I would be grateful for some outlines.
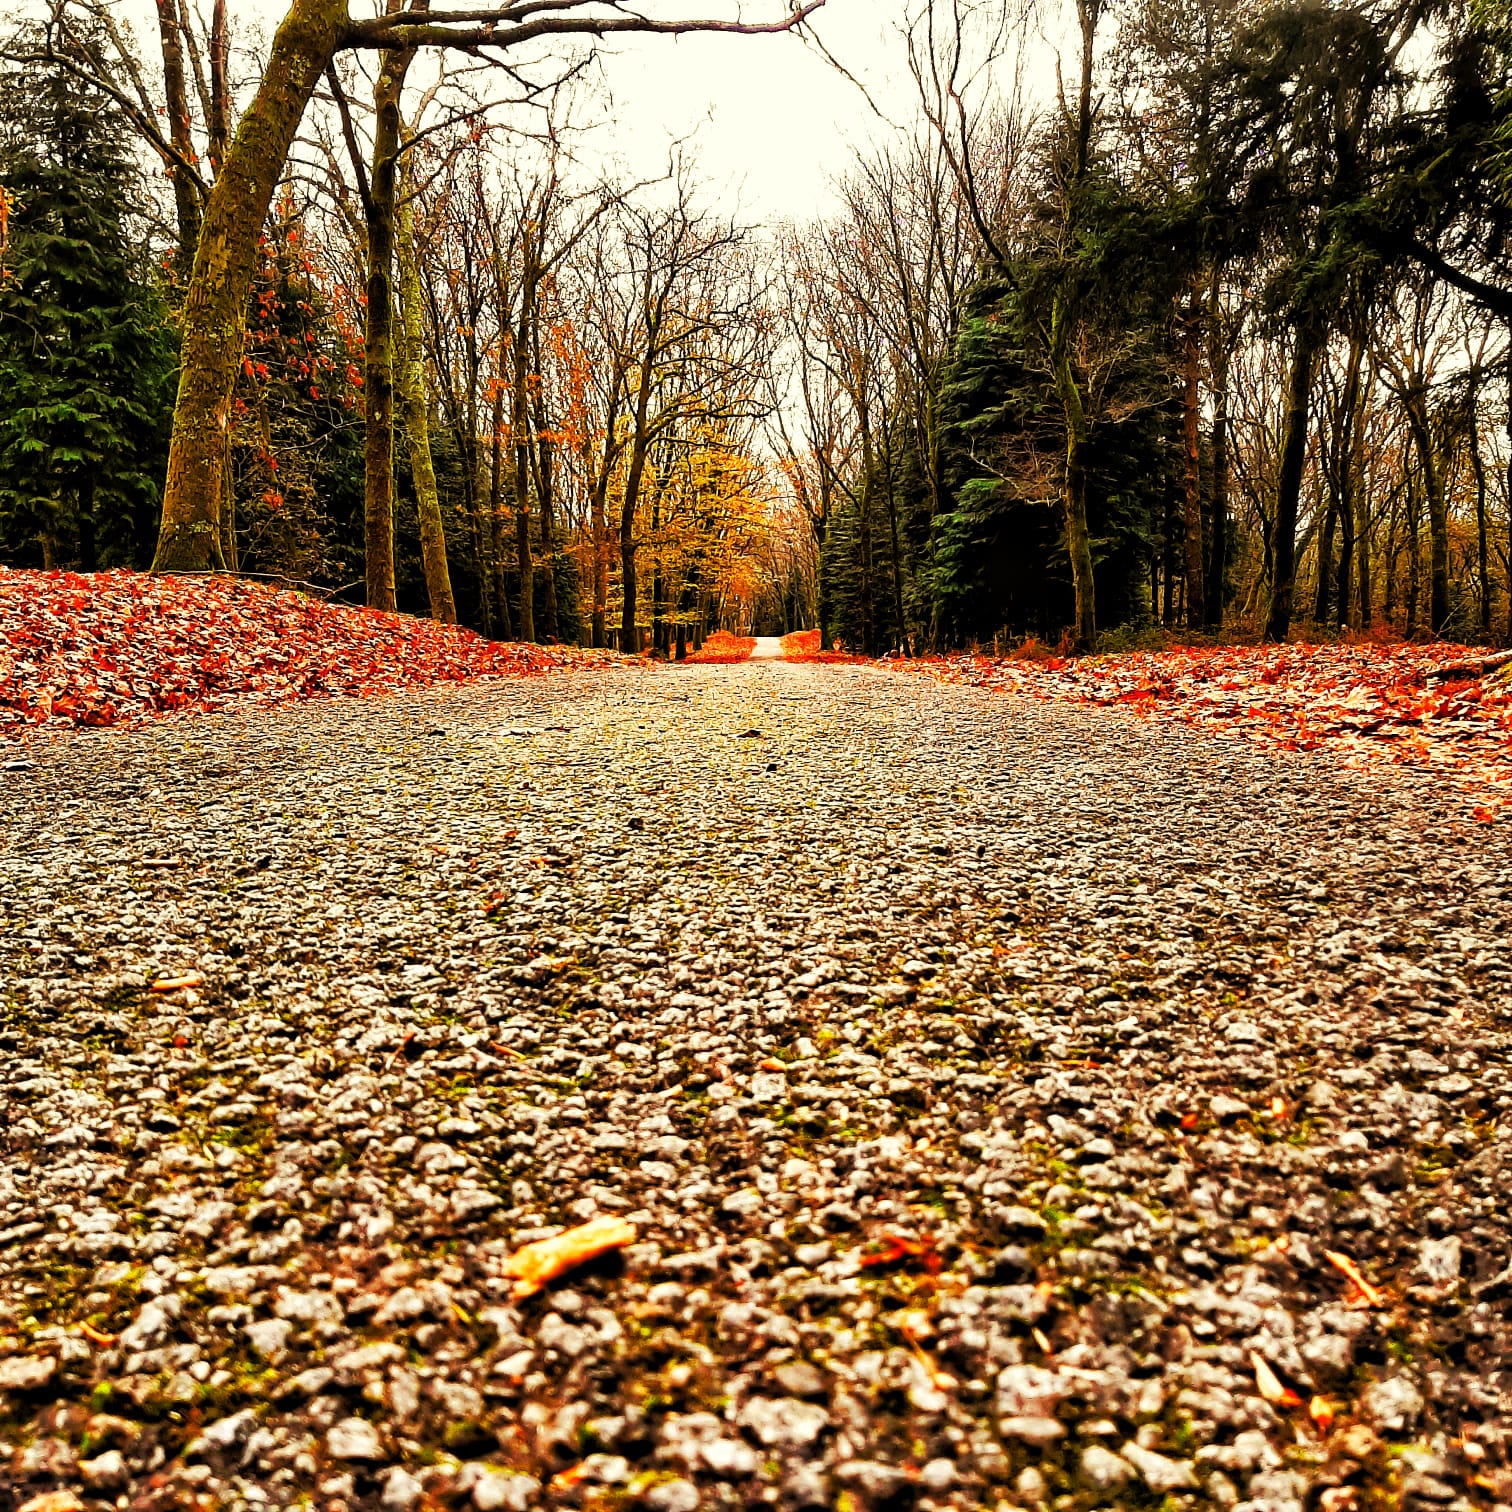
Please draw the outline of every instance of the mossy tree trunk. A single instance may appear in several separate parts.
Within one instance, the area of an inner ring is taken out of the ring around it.
[[[401,298],[397,387],[400,412],[415,487],[423,567],[432,617],[443,624],[456,624],[457,612],[450,578],[446,541],[431,447],[424,369],[422,294],[414,247],[413,209],[406,198],[397,206],[396,246]]]
[[[261,84],[241,121],[205,207],[190,285],[183,309],[181,368],[154,571],[204,571],[225,566],[221,538],[221,503],[232,391],[243,354],[247,302],[256,266],[259,235],[297,128],[317,83],[342,40],[348,24],[344,0],[294,0],[276,34]]]
[[[369,194],[366,198],[367,264],[364,375],[365,566],[367,606],[390,612],[397,610],[393,528],[394,392],[394,258],[397,164],[400,147],[400,102],[404,81],[415,52],[409,48],[384,53],[374,92],[375,119]]]

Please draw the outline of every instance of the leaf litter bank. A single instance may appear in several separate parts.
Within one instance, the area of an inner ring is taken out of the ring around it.
[[[470,631],[400,614],[381,614],[225,577],[159,577],[124,571],[90,575],[0,570],[0,739],[42,727],[113,726],[164,715],[392,692],[407,688],[604,665],[611,654],[485,640]]]
[[[1285,1512],[1512,1503],[1508,1232],[1512,867],[1506,830],[1474,826],[1430,773],[1381,768],[1369,782],[1312,752],[1286,754],[1068,703],[999,698],[873,669],[773,665],[508,681],[47,742],[26,781],[0,785],[4,1145],[0,1177],[0,1483],[23,1506],[375,1508],[924,1509],[1256,1506]],[[636,1241],[523,1297],[520,1273],[555,1236],[597,1222],[594,1236]]]
[[[888,661],[890,667],[1039,700],[1062,700],[1124,708],[1153,718],[1176,719],[1206,730],[1295,751],[1326,750],[1353,764],[1371,766],[1381,762],[1419,766],[1452,776],[1474,797],[1476,819],[1489,823],[1512,804],[1512,682],[1501,675],[1477,677],[1476,667],[1506,660],[1485,649],[1451,645],[1289,645],[1280,646],[1200,648],[1068,660],[1053,656],[1037,660],[959,656]]]

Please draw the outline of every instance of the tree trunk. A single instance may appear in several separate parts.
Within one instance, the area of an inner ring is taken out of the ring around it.
[[[394,316],[393,285],[397,164],[401,132],[400,103],[404,80],[414,55],[412,48],[383,53],[374,92],[374,136],[369,193],[366,204],[367,268],[364,357],[364,500],[366,603],[371,608],[391,612],[397,610],[393,518],[394,388],[393,336]]]
[[[529,341],[534,289],[531,271],[527,268],[512,354],[511,431],[519,604],[518,621],[520,640],[531,643],[536,639],[534,621],[534,563],[532,553],[530,495],[529,489],[530,427],[528,407],[529,387]]]
[[[490,455],[488,535],[491,546],[491,563],[490,578],[502,640],[514,640],[513,622],[506,585],[504,565],[505,555],[503,513],[503,487],[504,451],[503,445],[504,395],[501,371],[496,367],[493,405],[491,413],[492,426]]]
[[[1228,352],[1220,334],[1215,337],[1211,359],[1214,393],[1214,416],[1212,432],[1212,530],[1204,604],[1206,627],[1218,630],[1222,625],[1227,571],[1229,486],[1228,393]]]
[[[892,568],[894,611],[896,618],[900,649],[911,656],[912,650],[905,617],[902,580],[903,571],[891,451],[891,439],[884,425],[883,440],[883,466],[886,491]]]
[[[550,437],[543,400],[538,397],[536,407],[536,426],[537,444],[534,455],[536,493],[539,505],[540,570],[542,582],[542,634],[547,642],[560,641],[561,635],[555,576],[554,505],[554,444]],[[538,353],[537,370],[541,368]]]
[[[1470,430],[1470,457],[1476,493],[1477,558],[1479,584],[1478,607],[1478,627],[1483,640],[1489,641],[1491,630],[1491,597],[1489,536],[1487,510],[1487,488],[1484,464],[1481,452],[1475,398],[1473,390],[1469,410]]]
[[[1415,638],[1419,627],[1419,607],[1421,594],[1420,503],[1416,487],[1409,476],[1407,491],[1407,541],[1409,557],[1408,590],[1405,633],[1408,639]]]
[[[1430,572],[1429,631],[1433,636],[1441,633],[1449,618],[1448,528],[1447,507],[1439,461],[1435,450],[1426,394],[1419,390],[1405,396],[1405,405],[1420,458],[1428,517],[1430,549]],[[1414,533],[1414,564],[1417,560],[1416,537]]]
[[[1185,454],[1183,508],[1187,625],[1195,629],[1205,624],[1200,455],[1200,357],[1199,330],[1201,311],[1194,294],[1183,322],[1184,383],[1183,394],[1184,446]]]
[[[175,0],[156,0],[163,65],[164,98],[170,143],[185,163],[193,163],[195,155],[188,101],[182,36]],[[167,169],[173,190],[178,239],[174,257],[174,275],[182,286],[191,280],[201,225],[201,210],[199,192],[187,169],[175,164]]]
[[[634,417],[633,438],[620,517],[620,546],[622,577],[622,651],[635,655],[639,650],[637,623],[637,594],[634,525],[647,459],[648,444],[647,427],[653,382],[654,353],[658,350],[655,328],[649,332],[646,352],[642,362]]]
[[[444,527],[429,434],[429,413],[425,383],[421,286],[414,250],[412,205],[405,201],[397,210],[397,253],[401,292],[400,349],[397,386],[400,410],[415,489],[423,567],[432,617],[443,624],[456,624],[457,612],[450,578]]]
[[[295,0],[277,31],[258,91],[245,113],[205,207],[191,281],[182,312],[181,368],[154,571],[200,571],[225,565],[219,539],[220,496],[232,390],[243,353],[246,306],[256,265],[259,235],[297,128],[310,98],[347,25],[346,0]]]
[[[1317,342],[1311,332],[1299,327],[1294,350],[1288,392],[1275,521],[1273,527],[1273,571],[1270,602],[1264,634],[1266,641],[1284,642],[1289,634],[1293,612],[1296,562],[1296,534],[1301,488],[1306,458],[1309,400]]]
[[[1315,626],[1327,623],[1333,598],[1334,555],[1339,509],[1337,493],[1330,489],[1330,496],[1326,506],[1324,524],[1320,535],[1317,556],[1317,572],[1313,619]]]
[[[1054,380],[1063,411],[1065,428],[1065,475],[1063,481],[1063,504],[1067,546],[1075,599],[1074,647],[1079,654],[1090,654],[1096,647],[1095,585],[1086,504],[1086,480],[1085,461],[1089,429],[1084,403],[1072,366],[1069,349],[1070,293],[1063,289],[1057,291],[1051,317],[1050,347]]]

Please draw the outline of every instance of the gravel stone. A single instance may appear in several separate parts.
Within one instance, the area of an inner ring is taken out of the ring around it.
[[[1356,772],[1328,753],[1267,750],[1116,709],[1040,703],[865,667],[772,664],[594,672],[35,739],[25,783],[0,784],[0,1086],[7,1112],[0,1176],[0,1390],[5,1393],[4,1489],[162,1511],[475,1507],[510,1470],[531,1509],[604,1498],[676,1512],[770,1501],[784,1512],[927,1499],[935,1511],[1089,1504],[1165,1493],[1257,1507],[1383,1505],[1411,1485],[1411,1507],[1512,1505],[1512,1235],[1505,1195],[1512,1177],[1512,826],[1468,823],[1462,793],[1407,765]],[[506,1267],[518,1247],[605,1214],[628,1218],[637,1242],[523,1298]],[[1257,1392],[1252,1354],[1300,1394],[1328,1395],[1341,1423],[1326,1440]],[[1332,1250],[1390,1296],[1390,1310],[1356,1307]]]

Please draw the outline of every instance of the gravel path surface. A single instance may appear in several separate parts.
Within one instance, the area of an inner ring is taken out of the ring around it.
[[[783,660],[783,651],[781,637],[756,637],[754,646],[749,660],[758,661]]]
[[[1241,1505],[1263,1512],[1512,1505],[1509,980],[1512,863],[1506,829],[1468,824],[1458,798],[1407,772],[1360,774],[1098,709],[1031,703],[874,669],[769,665],[582,674],[59,738],[0,775],[0,1139],[0,1506],[380,1509],[598,1507],[952,1508]],[[504,1269],[515,1246],[600,1214],[629,1217],[639,1242],[519,1302]],[[1327,1254],[1358,1267],[1374,1306]]]

